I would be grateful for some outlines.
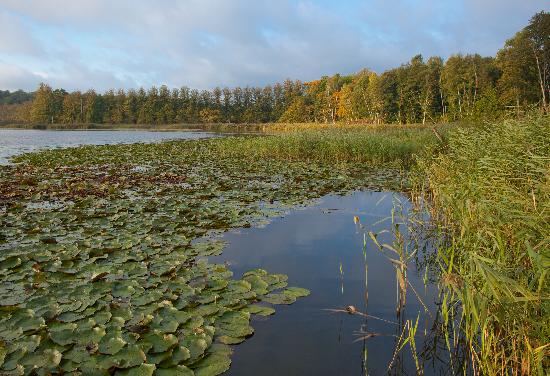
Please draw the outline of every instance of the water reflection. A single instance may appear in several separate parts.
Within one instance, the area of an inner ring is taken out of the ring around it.
[[[407,278],[405,282],[397,280],[395,262],[390,261],[369,238],[368,232],[377,233],[376,240],[381,244],[392,244],[399,240],[392,231],[391,215],[396,201],[400,202],[404,216],[410,209],[410,203],[403,195],[385,192],[358,192],[345,197],[327,196],[318,205],[295,212],[260,229],[247,229],[225,235],[229,244],[222,255],[211,259],[215,262],[226,262],[238,277],[249,269],[261,267],[272,273],[283,273],[289,275],[289,284],[310,289],[312,294],[291,306],[278,306],[276,316],[254,322],[255,336],[236,347],[229,375],[297,375],[416,374],[417,366],[408,345],[402,351],[396,352],[418,320],[415,345],[418,353],[422,352],[426,336],[432,328],[437,309],[437,287],[424,283],[423,269],[419,272],[412,261],[407,269],[396,268]],[[438,360],[422,365],[425,374],[440,374],[442,367]],[[407,240],[407,229],[401,225],[402,242]],[[355,310],[363,314],[349,314],[346,310]]]

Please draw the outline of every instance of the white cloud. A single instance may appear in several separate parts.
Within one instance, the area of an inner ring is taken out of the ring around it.
[[[38,73],[34,73],[18,66],[7,63],[0,60],[0,88],[6,90],[14,91],[21,88],[35,88],[40,82],[44,80]]]
[[[42,53],[41,47],[35,39],[30,34],[26,29],[24,23],[18,18],[10,16],[7,12],[3,12],[0,6],[0,53],[13,54],[19,54],[38,55]]]
[[[281,0],[276,1],[260,0],[117,0],[0,0],[0,59],[19,70],[8,82],[32,90],[36,75],[23,79],[22,72],[44,71],[50,84],[70,89],[130,87],[166,84],[170,86],[186,85],[197,88],[210,88],[215,86],[262,85],[279,81],[287,77],[306,80],[338,72],[346,74],[367,67],[380,71],[407,61],[415,54],[447,56],[454,52],[478,52],[482,54],[494,54],[504,41],[527,23],[530,16],[545,5],[545,0],[505,1],[490,0],[454,2],[450,1],[404,0],[389,2],[382,0],[340,2]],[[8,79],[5,66],[0,73],[4,78],[0,86]]]

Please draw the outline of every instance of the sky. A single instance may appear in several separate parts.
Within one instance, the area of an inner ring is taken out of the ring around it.
[[[379,73],[407,62],[414,55],[447,57],[455,53],[476,53],[494,56],[509,38],[526,25],[534,13],[550,9],[549,0],[300,0],[0,0],[0,90],[34,90],[40,82],[70,90],[134,88],[166,85],[170,87],[186,86],[199,89],[210,89],[215,87],[260,86],[282,81],[287,78],[306,81],[337,73],[350,74],[367,67]]]

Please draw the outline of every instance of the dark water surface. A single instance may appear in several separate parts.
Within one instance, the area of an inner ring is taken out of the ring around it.
[[[209,258],[215,262],[227,262],[236,276],[260,266],[272,273],[281,273],[289,275],[289,286],[306,287],[312,294],[289,306],[277,306],[275,315],[268,318],[254,318],[255,335],[236,347],[229,375],[385,375],[393,358],[397,339],[401,334],[405,320],[419,321],[416,343],[419,353],[433,321],[411,289],[407,287],[407,301],[400,317],[396,314],[397,298],[396,272],[394,266],[378,249],[368,236],[366,250],[368,290],[368,305],[366,300],[365,265],[363,250],[364,232],[369,231],[378,232],[391,229],[391,219],[376,223],[390,216],[395,203],[402,207],[405,215],[411,205],[404,195],[388,192],[357,192],[347,196],[327,196],[314,206],[293,212],[282,219],[277,219],[264,228],[252,228],[226,234],[223,238],[230,243],[221,256]],[[409,265],[408,278],[433,316],[436,312],[437,288],[432,285],[425,286],[423,281],[424,269],[417,271],[414,262]],[[393,361],[392,374],[417,374],[410,348],[407,344]],[[354,305],[358,310],[394,323],[343,313],[336,313],[325,310],[341,308]],[[425,364],[425,374],[440,374],[439,365]],[[378,235],[379,243],[391,243],[394,236],[389,232]],[[379,335],[361,341],[360,330]],[[354,216],[358,216],[364,228],[354,223]]]
[[[82,130],[69,131],[55,130],[31,130],[9,129],[0,129],[0,164],[7,164],[9,158],[16,155],[47,148],[68,147],[82,145],[97,145],[146,142],[155,142],[172,139],[196,139],[200,138],[213,137],[213,133],[190,131],[171,131],[167,132],[149,131],[118,130],[108,131]]]

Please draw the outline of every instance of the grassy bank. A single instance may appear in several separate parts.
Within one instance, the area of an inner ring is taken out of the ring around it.
[[[448,318],[452,317],[454,302],[460,302],[461,325],[470,344],[476,367],[482,374],[546,374],[550,365],[548,355],[550,335],[550,286],[548,279],[550,264],[550,120],[541,118],[519,122],[512,121],[472,128],[458,129],[451,133],[445,153],[420,159],[421,181],[426,184],[423,188],[429,193],[432,213],[449,242],[439,250],[439,260],[444,271],[442,281],[451,289],[445,301],[449,307]]]

